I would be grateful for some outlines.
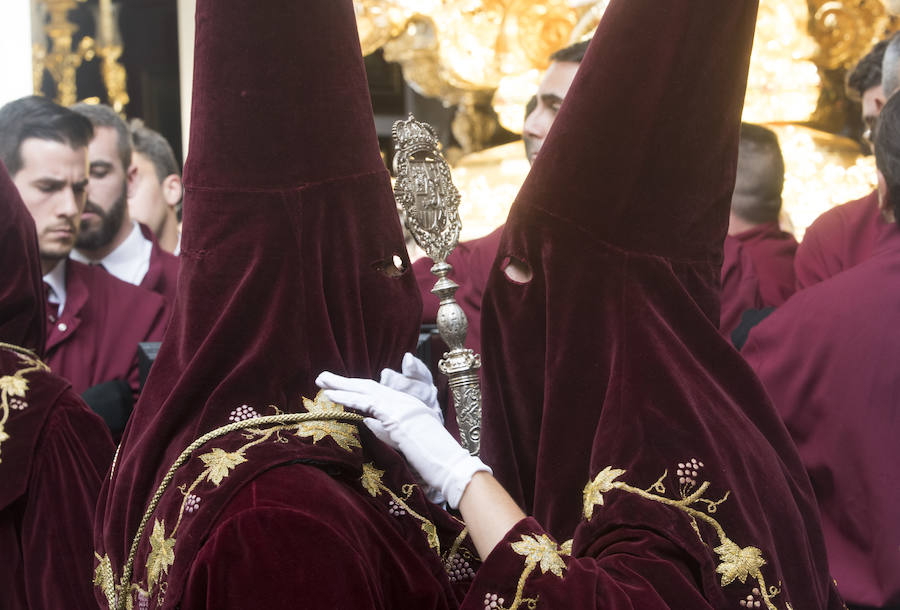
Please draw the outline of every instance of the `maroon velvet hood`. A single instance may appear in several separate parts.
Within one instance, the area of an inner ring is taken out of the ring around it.
[[[351,1],[241,0],[198,0],[196,18],[196,42],[190,150],[183,175],[186,189],[179,280],[173,315],[159,355],[123,438],[113,476],[101,493],[96,524],[98,556],[109,554],[114,572],[119,576],[142,515],[161,479],[178,454],[202,434],[242,418],[242,404],[263,414],[304,411],[300,398],[316,396],[315,376],[324,370],[360,377],[376,377],[384,366],[398,367],[404,351],[414,348],[421,303],[412,273],[398,275],[387,268],[396,254],[409,266],[387,170],[381,160]],[[261,452],[253,462],[253,473],[304,457],[294,444]],[[221,506],[247,478],[227,477],[213,497]],[[137,555],[147,557],[147,530]],[[217,513],[206,503],[208,521]]]
[[[45,337],[45,303],[38,245],[34,222],[4,166],[0,161],[0,262],[0,341],[24,347],[39,355],[43,353]]]
[[[740,120],[757,8],[756,0],[612,0],[551,131],[509,215],[496,260],[521,259],[534,273],[529,283],[514,283],[496,265],[486,287],[482,318],[484,381],[483,453],[496,475],[528,512],[561,541],[575,535],[575,554],[589,554],[592,543],[613,527],[655,530],[685,549],[702,568],[704,588],[714,600],[720,596],[713,548],[729,548],[722,538],[760,549],[768,567],[762,573],[769,583],[785,582],[784,600],[794,600],[795,607],[825,607],[830,591],[814,499],[794,446],[751,370],[717,332],[719,273],[735,174]],[[660,498],[701,506],[728,497],[710,510],[724,530],[718,533]],[[759,584],[748,578],[748,591],[728,589],[732,605]],[[653,498],[627,492],[638,488]]]

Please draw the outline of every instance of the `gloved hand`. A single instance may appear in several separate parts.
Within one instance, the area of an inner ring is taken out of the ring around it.
[[[383,369],[381,373],[380,384],[407,394],[422,401],[431,411],[433,416],[443,425],[444,419],[437,397],[437,391],[430,371],[426,365],[412,354],[407,352],[402,359],[401,373],[388,368]],[[379,440],[393,446],[383,425],[378,419],[368,418],[365,423]],[[443,502],[443,499],[437,500],[429,498],[437,502]]]
[[[476,457],[470,455],[449,433],[435,416],[431,408],[415,397],[378,383],[373,380],[346,378],[324,371],[316,380],[316,384],[323,389],[330,400],[365,413],[380,421],[388,436],[388,443],[401,452],[427,485],[439,489],[451,508],[457,508],[465,488],[477,471],[492,471]]]

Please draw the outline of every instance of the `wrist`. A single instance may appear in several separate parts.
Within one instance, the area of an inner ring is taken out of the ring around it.
[[[441,490],[444,497],[451,508],[456,509],[459,505],[461,499],[467,487],[475,475],[480,472],[484,472],[488,474],[492,474],[492,470],[479,459],[466,453],[464,457],[448,468],[449,474]]]

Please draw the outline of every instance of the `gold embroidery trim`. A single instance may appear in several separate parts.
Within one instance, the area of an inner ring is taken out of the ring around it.
[[[313,412],[284,414],[259,417],[233,423],[208,432],[191,443],[176,459],[160,483],[143,515],[137,531],[133,539],[118,590],[110,585],[114,580],[107,556],[97,557],[100,562],[95,573],[95,584],[99,585],[113,608],[125,610],[131,598],[131,580],[138,547],[146,527],[151,517],[178,470],[184,465],[196,450],[211,441],[236,431],[269,426],[276,426],[262,433],[261,437],[235,452],[228,453],[218,448],[202,456],[206,467],[195,481],[194,486],[206,478],[216,485],[238,464],[245,460],[242,454],[249,447],[260,443],[286,427],[311,422],[323,421],[356,424],[362,423],[364,416],[354,413],[325,409]],[[155,575],[154,582],[174,561],[174,536],[165,537],[165,522],[155,520],[151,541],[151,554],[148,558],[148,571]],[[181,522],[182,509],[179,518]]]
[[[12,344],[0,342],[0,347],[16,353],[27,366],[10,375],[0,376],[0,448],[3,442],[10,439],[9,434],[4,430],[10,414],[10,407],[9,398],[25,398],[29,388],[25,375],[39,371],[50,371],[49,367],[39,359],[35,353],[25,348]],[[0,462],[2,462],[2,455],[0,455]]]
[[[637,488],[617,479],[627,471],[606,466],[584,489],[584,516],[588,521],[593,517],[594,506],[602,506],[604,502],[603,494],[615,489],[627,492],[648,500],[676,508],[689,516],[696,534],[705,545],[699,529],[698,520],[710,525],[717,534],[720,544],[712,550],[720,557],[716,572],[722,575],[721,584],[723,588],[736,580],[746,584],[748,576],[756,580],[766,606],[770,610],[778,610],[771,600],[782,591],[776,586],[767,587],[761,569],[766,563],[759,548],[753,546],[741,547],[731,540],[717,520],[712,516],[731,494],[727,491],[721,499],[714,501],[703,497],[710,485],[707,480],[691,492],[692,486],[682,486],[680,499],[674,499],[663,496],[666,491],[663,481],[668,474],[667,469],[653,485],[646,489]],[[698,503],[705,504],[705,511],[692,507]]]

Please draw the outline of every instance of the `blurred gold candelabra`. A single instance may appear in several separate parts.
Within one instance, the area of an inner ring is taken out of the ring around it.
[[[420,93],[457,109],[452,131],[466,154],[484,149],[499,125],[515,133],[521,132],[525,105],[536,89],[551,52],[591,35],[611,0],[354,0],[364,54],[382,48],[386,59],[400,63],[406,81]],[[744,120],[777,125],[789,174],[784,195],[786,224],[800,235],[818,213],[842,201],[864,194],[874,186],[875,174],[871,157],[861,158],[857,144],[826,132],[842,128],[848,106],[843,92],[844,76],[874,43],[896,28],[896,21],[877,0],[761,0],[744,113]],[[470,154],[454,167],[454,179],[462,195],[463,239],[475,237],[502,223],[512,197],[527,169],[520,145],[509,145],[498,151]]]
[[[69,13],[85,0],[35,0],[33,7],[33,75],[35,92],[41,92],[45,73],[50,75],[56,85],[57,93],[55,100],[62,105],[69,106],[79,99],[76,82],[76,71],[85,61],[89,62],[98,56],[101,61],[100,70],[111,106],[122,115],[129,101],[126,70],[119,62],[123,47],[116,23],[116,9],[111,0],[99,0],[99,9],[97,15],[97,38],[83,36],[75,49],[72,42],[78,27],[69,20]],[[49,38],[49,49],[45,42]]]

